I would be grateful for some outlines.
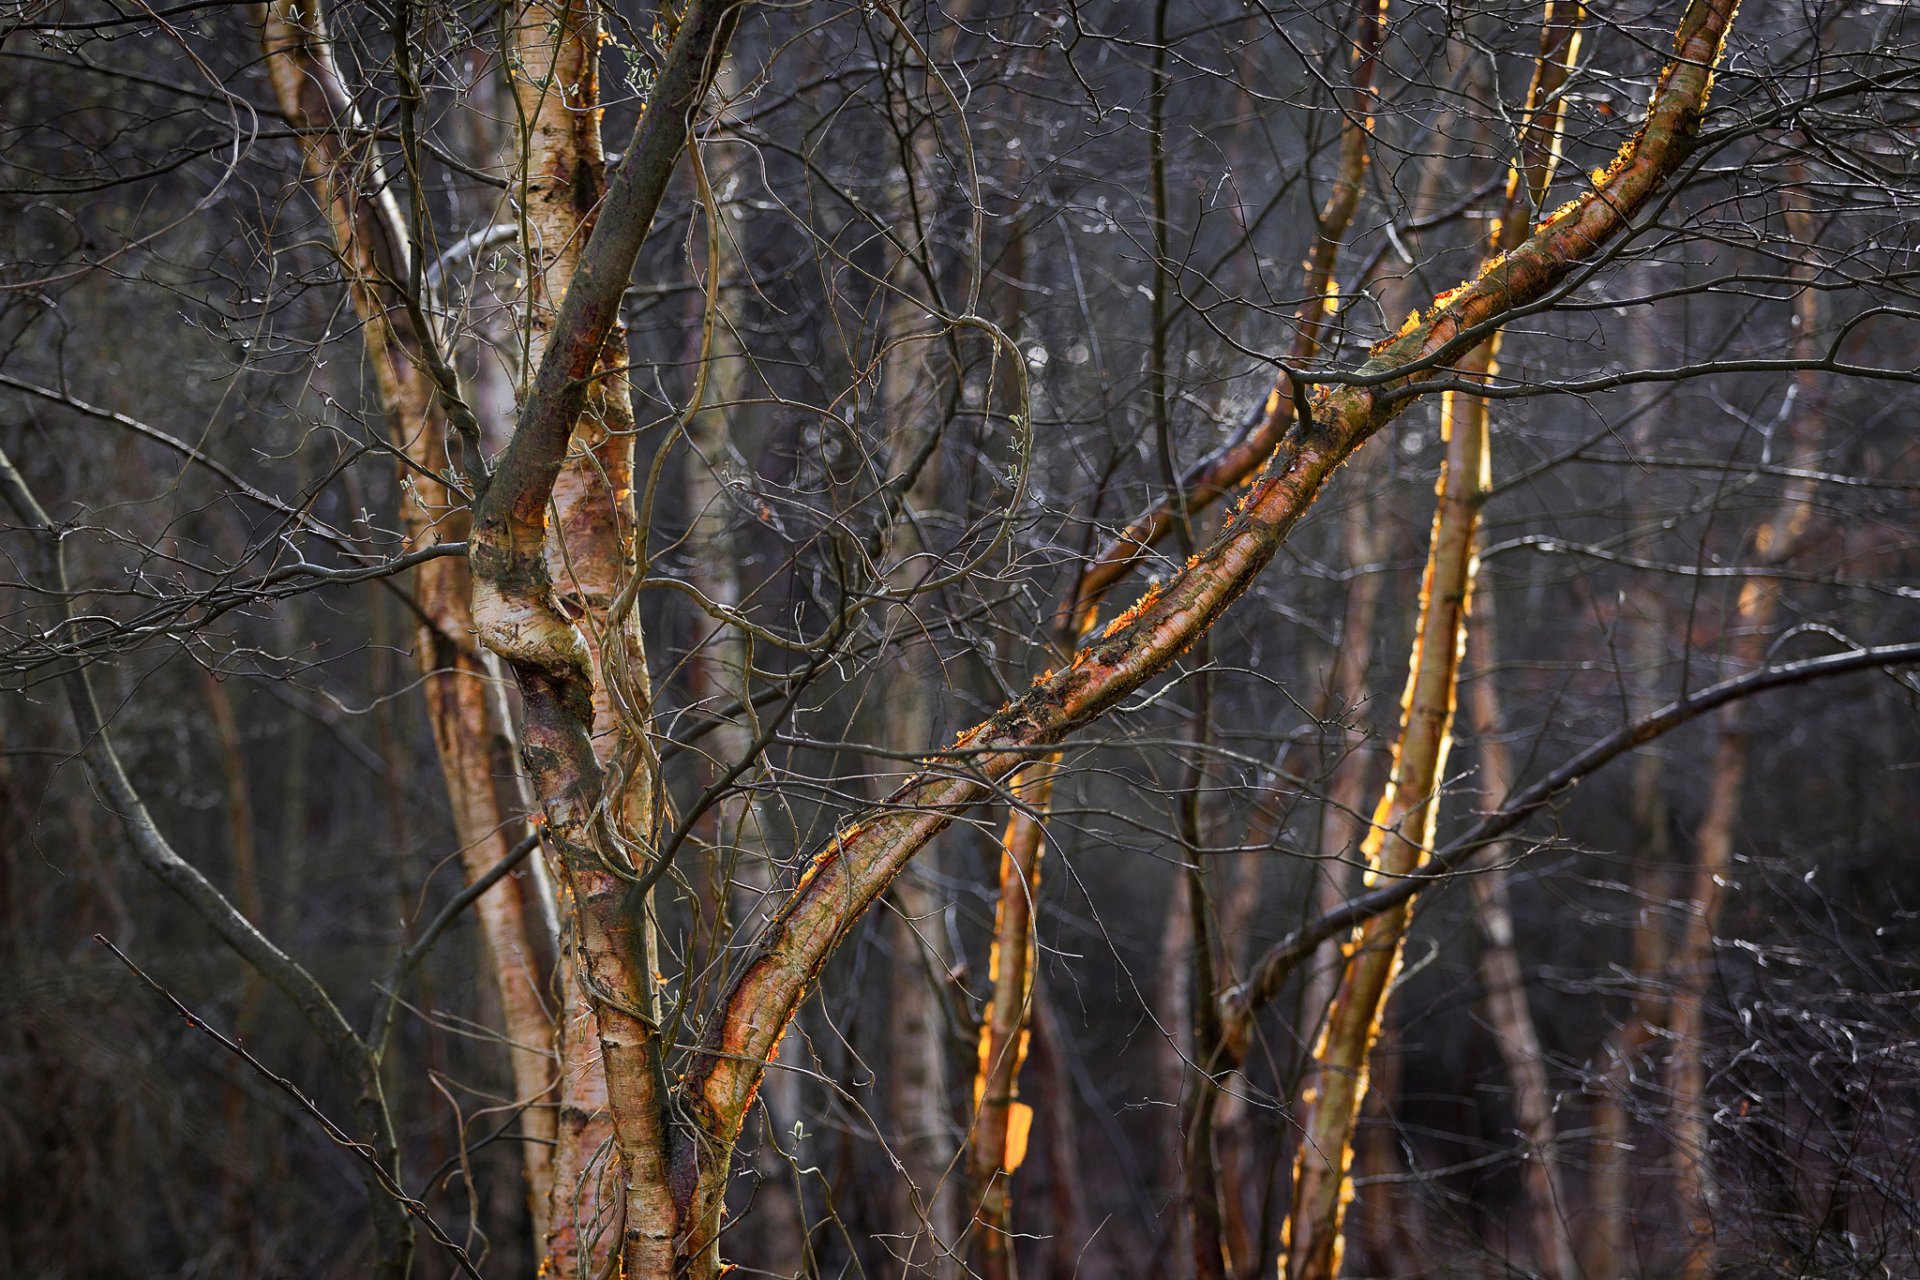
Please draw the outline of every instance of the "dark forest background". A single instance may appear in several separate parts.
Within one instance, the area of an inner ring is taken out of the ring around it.
[[[295,1012],[130,859],[125,832],[88,777],[54,674],[85,662],[128,770],[170,841],[364,1023],[400,951],[462,888],[458,851],[420,686],[400,518],[408,501],[326,223],[268,87],[252,8],[63,0],[0,14],[0,444],[65,532],[70,643],[12,514],[0,523],[0,1268],[16,1276],[361,1275],[370,1241],[355,1163],[295,1101],[141,984],[96,934],[339,1120],[354,1101]],[[1352,115],[1354,9],[1342,4],[951,4],[750,6],[699,134],[718,232],[683,166],[625,303],[650,577],[694,582],[724,558],[746,616],[780,636],[818,637],[854,591],[922,558],[951,580],[860,616],[840,653],[793,685],[807,652],[755,643],[750,686],[801,690],[791,717],[733,786],[766,870],[728,874],[711,824],[660,896],[664,981],[703,999],[767,890],[915,764],[1052,667],[1056,607],[1087,556],[1261,412],[1302,313],[1301,283]],[[1423,892],[1386,1013],[1356,1138],[1346,1275],[1540,1275],[1523,1184],[1529,1161],[1486,957],[1510,946],[1538,1042],[1567,1225],[1587,1277],[1676,1275],[1685,1230],[1672,1023],[1704,822],[1728,734],[1744,749],[1699,1030],[1719,1275],[1902,1276],[1920,1259],[1920,863],[1913,857],[1920,746],[1914,676],[1892,667],[1773,690],[1663,735],[1564,792],[1495,853],[1512,937],[1491,943],[1473,869]],[[1474,614],[1436,838],[1443,845],[1488,812],[1487,741],[1532,780],[1639,715],[1753,667],[1920,639],[1915,261],[1920,185],[1920,32],[1905,5],[1748,0],[1682,180],[1557,303],[1506,324]],[[1420,399],[1344,468],[1255,586],[1170,673],[1064,747],[1036,909],[1035,1038],[1020,1089],[1036,1116],[1012,1211],[1022,1273],[1062,1277],[1185,1273],[1180,1094],[1191,1081],[1195,892],[1228,976],[1349,891],[1396,736],[1444,443],[1438,396]],[[901,1141],[964,1149],[999,881],[1002,802],[948,829],[840,951],[796,1023],[802,1055],[749,1134],[725,1250],[756,1274],[960,1274],[908,1245],[938,1194],[907,1194]],[[1316,367],[1343,368],[1480,265],[1540,40],[1537,5],[1391,3],[1371,98],[1368,162],[1334,275],[1337,302]],[[515,126],[492,4],[412,9],[425,174],[387,179],[423,217],[463,379],[497,448],[521,388],[525,267],[509,179]],[[464,917],[405,985],[384,1076],[410,1189],[492,1277],[535,1269],[497,999]],[[1320,954],[1262,1015],[1221,1139],[1255,1274],[1272,1274],[1330,952]],[[1546,209],[1586,188],[1631,132],[1669,47],[1678,4],[1593,4],[1564,94],[1564,155]],[[641,592],[664,779],[683,811],[717,776],[716,622],[680,590]],[[397,128],[391,7],[358,1],[330,9],[339,62],[375,132]],[[606,10],[605,137],[630,131],[664,35],[648,5]],[[906,504],[917,551],[867,560],[908,425],[943,431]],[[935,326],[973,295],[1025,362],[1033,452],[1020,475],[1009,365],[979,333]],[[1101,624],[1210,537],[1221,508],[1197,509],[1104,608]],[[914,1134],[896,1082],[932,1037],[940,1130]],[[1805,522],[1788,558],[1769,558],[1762,533],[1787,503]],[[700,422],[688,421],[712,284],[717,310]],[[1741,638],[1743,590],[1778,599],[1758,643]]]

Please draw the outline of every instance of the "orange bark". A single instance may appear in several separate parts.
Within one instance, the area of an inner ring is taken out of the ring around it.
[[[1479,514],[1490,487],[1490,459],[1485,400],[1449,391],[1441,419],[1447,447],[1421,599],[1421,607],[1393,769],[1364,845],[1370,883],[1380,874],[1402,878],[1416,870],[1430,849],[1448,754],[1477,557],[1474,550]],[[1323,1280],[1338,1273],[1349,1148],[1385,998],[1398,966],[1412,905],[1405,904],[1368,921],[1352,944],[1303,1093],[1306,1115],[1296,1162],[1286,1268],[1290,1280]],[[1577,48],[1578,6],[1550,2],[1543,23],[1541,51],[1528,97],[1519,157],[1511,169],[1505,206],[1495,225],[1485,272],[1502,271],[1510,253],[1516,253],[1551,180],[1559,134],[1558,90]],[[1462,356],[1460,379],[1471,382],[1494,373],[1498,331]],[[1564,1276],[1572,1261],[1563,1234],[1548,1233],[1553,1249],[1539,1260]]]
[[[1047,815],[1058,757],[1036,766],[1021,798],[1034,812],[1010,816],[1004,839],[993,954],[1001,961],[989,1017],[980,1030],[982,1072],[995,1076],[988,1086],[976,1085],[976,1097],[990,1100],[977,1116],[970,1143],[970,1178],[979,1200],[978,1262],[990,1279],[1008,1274],[1004,1243],[1010,1229],[1010,1172],[998,1162],[1007,1145],[1007,1127],[1017,1116],[1030,1123],[1030,1113],[1015,1101],[1030,1006],[1027,995],[1032,904],[1038,891]],[[1296,408],[1285,384],[1276,385],[1249,431],[1178,478],[1177,489],[1136,519],[1084,567],[1059,605],[1052,644],[1057,662],[1069,661],[1079,638],[1093,626],[1100,603],[1142,557],[1193,515],[1224,497],[1261,465],[1291,425]],[[1353,39],[1353,69],[1334,183],[1320,213],[1314,243],[1303,266],[1302,294],[1290,356],[1296,366],[1313,361],[1335,312],[1334,275],[1340,250],[1360,198],[1371,142],[1371,102],[1378,49],[1385,30],[1386,0],[1359,9]],[[1009,933],[1016,928],[1030,931],[1016,940]],[[1010,962],[1014,948],[1024,956]]]
[[[1448,442],[1414,648],[1391,775],[1362,850],[1369,865],[1368,884],[1382,875],[1400,877],[1416,870],[1430,848],[1437,812],[1437,792],[1449,756],[1458,664],[1473,581],[1474,536],[1486,489],[1485,436],[1454,421],[1452,394],[1444,420]],[[1406,904],[1370,920],[1347,949],[1347,963],[1303,1092],[1302,1138],[1295,1166],[1284,1270],[1289,1280],[1328,1280],[1339,1271],[1341,1214],[1350,1189],[1346,1176],[1355,1119],[1366,1090],[1366,1065],[1374,1043],[1385,995],[1397,970],[1411,908]]]
[[[1035,688],[956,740],[975,772],[965,776],[925,772],[896,790],[884,806],[845,828],[820,851],[765,931],[756,958],[736,977],[702,1044],[705,1051],[685,1078],[685,1106],[714,1142],[732,1144],[773,1047],[829,955],[911,856],[965,808],[989,796],[993,784],[1163,671],[1253,582],[1341,460],[1388,423],[1443,363],[1494,330],[1510,310],[1540,299],[1642,209],[1689,153],[1732,13],[1731,0],[1692,0],[1675,33],[1675,57],[1661,76],[1645,122],[1592,190],[1554,213],[1498,265],[1436,301],[1432,313],[1377,348],[1357,370],[1311,398],[1312,422],[1288,434],[1211,544],[1168,584],[1150,591],[1063,667],[1036,681]]]
[[[664,1085],[631,1111],[610,1091],[631,1188],[663,1184],[663,1166],[673,1163],[677,1216],[648,1217],[642,1199],[629,1195],[625,1255],[629,1275],[663,1274],[662,1264],[703,1279],[719,1270],[716,1241],[729,1157],[773,1052],[828,958],[914,854],[967,807],[990,796],[998,782],[1167,668],[1253,582],[1341,461],[1387,424],[1439,368],[1496,329],[1513,308],[1537,302],[1644,207],[1688,154],[1732,12],[1731,0],[1692,0],[1643,126],[1589,193],[1555,213],[1501,263],[1437,301],[1432,314],[1376,348],[1368,361],[1311,397],[1310,416],[1287,433],[1212,543],[1166,586],[1153,590],[1063,666],[959,740],[972,769],[922,771],[815,855],[725,993],[670,1104],[688,1135],[669,1146],[660,1118]],[[589,747],[592,673],[584,643],[557,608],[544,558],[544,513],[624,289],[733,21],[736,0],[691,0],[583,257],[512,441],[476,511],[469,558],[476,570],[476,619],[488,644],[512,660],[527,702],[526,755],[544,766],[549,820],[567,858],[593,856],[592,806],[601,782]],[[623,1073],[616,1063],[603,999],[601,1028],[610,1084]]]
[[[545,1264],[557,1276],[601,1276],[617,1246],[637,1275],[671,1264],[676,1208],[665,1180],[666,1142],[653,975],[658,969],[649,900],[633,901],[621,865],[640,875],[660,830],[662,797],[650,734],[651,691],[642,636],[631,603],[619,598],[633,571],[633,414],[626,376],[626,331],[615,315],[591,371],[582,409],[550,493],[555,517],[545,537],[544,556],[555,620],[576,627],[591,674],[590,753],[540,756],[531,771],[557,831],[576,956],[564,969],[575,1014],[562,1022],[562,1116]],[[597,216],[608,175],[600,128],[598,56],[602,33],[597,9],[579,0],[532,0],[511,31],[509,70],[525,133],[522,184],[528,268],[527,366],[540,367]]]

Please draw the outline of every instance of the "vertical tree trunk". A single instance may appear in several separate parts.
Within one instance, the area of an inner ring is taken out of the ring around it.
[[[304,134],[305,166],[317,202],[328,218],[390,431],[411,465],[403,466],[402,523],[414,545],[462,534],[458,508],[440,476],[450,465],[446,395],[425,367],[435,335],[419,332],[420,307],[410,307],[400,293],[414,276],[410,247],[390,191],[375,192],[369,144],[333,61],[330,41],[317,0],[257,7],[270,81],[283,116]],[[466,877],[474,880],[501,861],[519,838],[528,807],[515,773],[505,706],[493,671],[473,641],[467,568],[458,558],[441,557],[415,569],[416,654]],[[540,994],[554,943],[545,929],[544,879],[537,872],[504,877],[474,908],[501,1007],[515,1091],[527,1108],[520,1119],[529,1208],[537,1232],[545,1222],[554,1126],[552,1110],[538,1103],[553,1087],[552,1018]]]
[[[1403,876],[1415,871],[1431,845],[1438,789],[1449,753],[1458,659],[1472,585],[1473,539],[1486,484],[1483,437],[1458,427],[1449,411],[1444,417],[1448,444],[1409,677],[1392,771],[1363,848],[1372,880],[1378,875]],[[1285,1273],[1289,1280],[1331,1280],[1339,1271],[1341,1228],[1354,1123],[1366,1088],[1366,1066],[1375,1038],[1381,1008],[1398,966],[1411,910],[1403,905],[1368,922],[1353,942],[1303,1094],[1302,1140],[1295,1164]]]
[[[1588,1276],[1626,1276],[1631,1268],[1633,1203],[1638,1182],[1632,1157],[1635,1143],[1635,1096],[1649,1054],[1669,1014],[1664,976],[1671,945],[1669,906],[1676,894],[1665,763],[1649,750],[1634,758],[1631,779],[1632,850],[1627,889],[1632,915],[1626,973],[1628,1008],[1607,1036],[1597,1077],[1590,1125],[1593,1135],[1587,1221],[1581,1240],[1583,1266]],[[1626,690],[1627,713],[1638,719],[1659,706],[1657,678],[1672,631],[1664,598],[1656,592],[1644,592],[1634,602],[1637,615],[1627,622],[1629,667],[1636,675]],[[1629,401],[1638,422],[1630,446],[1637,451],[1651,450],[1653,439],[1653,390],[1644,388]],[[1660,360],[1660,336],[1648,325],[1635,330],[1629,350],[1636,367],[1656,367]],[[1640,500],[1635,501],[1639,525],[1650,527]]]
[[[1344,901],[1352,881],[1351,861],[1367,837],[1366,798],[1377,786],[1377,774],[1362,751],[1368,736],[1364,728],[1370,694],[1370,657],[1382,585],[1381,574],[1364,573],[1349,584],[1337,651],[1332,659],[1328,714],[1340,725],[1338,755],[1330,764],[1331,776],[1320,824],[1320,861],[1315,869],[1314,906],[1321,913]],[[1356,497],[1342,517],[1342,549],[1348,566],[1376,565],[1384,558],[1384,543],[1366,487],[1378,465],[1377,455],[1362,455],[1352,469]],[[1311,959],[1303,977],[1296,1028],[1305,1040],[1315,1036],[1332,1000],[1342,962],[1339,947],[1328,943]]]
[[[1260,1230],[1260,1191],[1266,1171],[1256,1149],[1249,1081],[1235,1055],[1223,1043],[1221,1059],[1230,1069],[1218,1075],[1218,1097],[1213,1116],[1219,1172],[1219,1192],[1225,1248],[1236,1280],[1252,1280],[1263,1259],[1265,1241]],[[1241,981],[1246,974],[1253,931],[1260,912],[1265,864],[1286,814],[1281,779],[1275,775],[1264,804],[1250,822],[1234,864],[1232,885],[1221,907],[1222,984]],[[1204,1064],[1211,1078],[1221,1071],[1221,1063]]]
[[[533,768],[551,816],[554,796],[571,791],[560,860],[572,911],[562,1000],[560,1121],[545,1265],[557,1276],[596,1278],[606,1273],[616,1249],[638,1275],[671,1266],[676,1211],[663,1172],[667,1153],[662,1074],[655,1034],[657,961],[651,896],[633,883],[649,871],[648,856],[661,832],[664,802],[650,736],[651,686],[637,616],[622,591],[634,574],[633,415],[626,373],[627,343],[617,309],[597,350],[550,493],[553,517],[542,546],[552,621],[571,628],[583,646],[590,714],[572,707],[568,735],[584,730],[588,740]],[[597,64],[603,34],[597,9],[585,0],[532,0],[518,15],[509,40],[511,80],[524,132],[521,183],[528,277],[526,368],[539,369],[548,355],[560,305],[576,278],[607,187]]]
[[[1511,1089],[1514,1118],[1523,1145],[1522,1188],[1535,1268],[1545,1280],[1577,1280],[1580,1274],[1570,1227],[1571,1208],[1561,1171],[1553,1104],[1542,1047],[1526,993],[1524,972],[1516,947],[1503,845],[1490,851],[1491,866],[1471,880],[1482,938],[1481,974],[1486,1012]],[[1480,791],[1488,811],[1496,810],[1514,790],[1518,775],[1502,736],[1504,718],[1495,681],[1488,675],[1472,683],[1469,693],[1481,770]],[[1493,596],[1482,595],[1473,640],[1482,665],[1490,671],[1495,667],[1497,627]],[[1483,414],[1486,402],[1475,401]]]
[[[1395,745],[1393,770],[1364,847],[1371,868],[1392,876],[1415,871],[1430,845],[1450,746],[1458,673],[1476,565],[1474,547],[1479,513],[1491,484],[1485,401],[1448,392],[1443,401],[1442,428],[1447,444],[1399,740]],[[1365,1069],[1410,920],[1410,908],[1401,906],[1367,923],[1354,942],[1309,1076],[1303,1141],[1296,1161],[1287,1263],[1288,1280],[1331,1280],[1339,1268],[1341,1211],[1354,1118],[1365,1092]],[[1495,269],[1529,237],[1557,159],[1561,109],[1558,90],[1577,51],[1579,5],[1550,0],[1543,16],[1541,49],[1528,95],[1519,155],[1510,170],[1505,206],[1492,234],[1487,271]],[[1459,373],[1466,382],[1494,372],[1498,333],[1463,356]]]
[[[1207,873],[1202,802],[1208,779],[1206,748],[1211,732],[1212,679],[1208,667],[1208,646],[1204,637],[1196,648],[1191,737],[1195,747],[1176,807],[1188,923],[1184,931],[1188,954],[1166,967],[1185,981],[1187,1044],[1191,1057],[1179,1061],[1179,1113],[1182,1144],[1179,1153],[1186,1224],[1196,1280],[1226,1280],[1233,1266],[1225,1224],[1215,1130],[1218,1088],[1213,1066],[1225,1059],[1218,999],[1222,950]]]
[[[1037,900],[1044,833],[1040,818],[1050,801],[1058,761],[1050,759],[1027,770],[1009,787],[1013,802],[1002,844],[999,891],[989,961],[991,1003],[979,1036],[979,1065],[973,1092],[975,1119],[970,1148],[969,1182],[980,1207],[976,1210],[974,1264],[984,1280],[1009,1280],[1012,1274],[1010,1177],[1024,1158],[1033,1113],[1030,1105],[1018,1100],[1017,1080],[1026,1052],[1033,979],[1033,909]]]
[[[1198,941],[1194,928],[1196,880],[1188,865],[1175,864],[1166,891],[1150,1000],[1159,1035],[1154,1036],[1154,1098],[1163,1105],[1176,1104],[1177,1123],[1157,1125],[1158,1180],[1154,1191],[1167,1207],[1171,1231],[1164,1238],[1173,1257],[1192,1256],[1198,1245],[1192,1240],[1192,1209],[1197,1200],[1213,1196],[1212,1188],[1199,1189],[1202,1171],[1188,1167],[1193,1151],[1187,1139],[1199,1118],[1187,1115],[1184,1100],[1189,1064],[1195,1062],[1193,969]]]
[[[1038,988],[1034,1016],[1032,1049],[1036,1064],[1036,1111],[1046,1136],[1050,1165],[1049,1180],[1051,1190],[1047,1223],[1046,1274],[1049,1280],[1070,1280],[1095,1272],[1083,1256],[1091,1241],[1083,1190],[1089,1179],[1082,1161],[1074,1115],[1074,1088],[1068,1046],[1059,1023],[1059,1014],[1044,984]]]
[[[965,1176],[950,1099],[949,1034],[945,993],[955,961],[945,920],[947,903],[933,887],[943,868],[938,840],[921,853],[920,866],[895,882],[890,932],[896,963],[891,972],[887,1035],[892,1068],[886,1100],[903,1172],[890,1198],[893,1226],[910,1268],[942,1280],[959,1275]],[[936,513],[940,497],[939,450],[924,450],[954,425],[946,407],[930,403],[945,382],[930,369],[931,345],[913,342],[886,351],[879,390],[880,409],[892,425],[887,455],[891,481],[907,483],[889,554],[897,566],[886,585],[905,593],[928,575],[916,552],[939,554],[921,538],[921,518]],[[937,289],[942,264],[933,260],[934,228],[942,201],[932,180],[937,164],[939,114],[945,105],[928,66],[912,72],[904,48],[895,47],[902,82],[898,87],[911,133],[893,137],[884,164],[899,166],[888,203],[920,259],[898,261],[884,309],[883,340],[891,345],[924,326],[925,304],[918,300],[913,278],[922,277]],[[924,635],[914,602],[891,610],[886,625],[903,635],[887,676],[887,713],[881,740],[894,759],[876,763],[876,774],[886,778],[908,754],[924,750],[940,736],[934,692],[940,669],[939,655]],[[952,23],[934,44],[944,58],[970,9],[965,3],[947,11]]]
[[[553,96],[551,127],[529,129],[525,205],[529,224],[541,230],[529,283],[543,291],[529,314],[532,377],[513,437],[476,504],[467,555],[474,572],[475,625],[486,644],[509,661],[521,688],[524,709],[523,756],[543,802],[549,840],[564,874],[585,988],[591,1000],[620,1179],[618,1264],[630,1279],[716,1274],[727,1165],[725,1152],[697,1133],[677,1142],[656,1014],[657,957],[649,893],[673,852],[659,845],[665,806],[652,739],[646,653],[632,610],[643,572],[632,556],[631,417],[620,302],[733,29],[740,0],[690,0],[678,20],[622,165],[609,176],[600,147],[598,95],[593,63],[600,35],[592,13],[568,3],[534,8],[520,23],[516,95]],[[560,1238],[570,1224],[555,1223],[555,1254],[564,1247],[585,1271],[593,1242]],[[733,1143],[748,1100],[743,1099],[725,1143]]]
[[[1687,1221],[1679,1274],[1689,1280],[1704,1280],[1716,1267],[1715,1212],[1718,1198],[1711,1162],[1711,1104],[1707,1095],[1707,1001],[1713,973],[1715,936],[1724,890],[1733,877],[1734,848],[1748,762],[1748,730],[1738,705],[1719,713],[1719,735],[1710,770],[1706,806],[1696,833],[1691,902],[1671,967],[1676,979],[1672,1015],[1672,1050],[1668,1080],[1673,1116],[1673,1158],[1679,1198]],[[1729,655],[1742,667],[1762,666],[1780,606],[1780,587],[1762,575],[1744,581],[1727,627]],[[1753,537],[1753,557],[1761,567],[1777,567],[1789,560],[1799,546],[1812,515],[1815,481],[1802,474],[1787,480],[1775,508]],[[1793,378],[1784,464],[1809,469],[1825,435],[1819,372],[1805,368]],[[1822,352],[1823,294],[1814,286],[1820,271],[1812,256],[1803,256],[1791,269],[1800,288],[1794,302],[1793,358],[1812,363]],[[1814,217],[1809,190],[1796,179],[1783,193],[1784,217],[1792,244],[1812,246]]]

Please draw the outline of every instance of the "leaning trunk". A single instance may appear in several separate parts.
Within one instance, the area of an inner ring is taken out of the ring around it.
[[[1378,876],[1403,877],[1415,871],[1431,846],[1437,807],[1436,794],[1450,747],[1457,669],[1472,582],[1474,534],[1485,492],[1484,438],[1459,426],[1448,412],[1448,442],[1399,737],[1395,745],[1392,771],[1363,848],[1371,880]],[[1285,1267],[1287,1280],[1329,1280],[1338,1273],[1354,1123],[1366,1090],[1366,1065],[1374,1044],[1385,998],[1398,967],[1411,912],[1403,905],[1370,920],[1346,949],[1347,961],[1303,1090],[1303,1134],[1295,1163]]]
[[[463,534],[459,506],[439,477],[449,468],[448,402],[458,392],[430,374],[430,365],[444,375],[447,365],[428,356],[438,337],[421,329],[426,312],[417,293],[410,302],[403,292],[418,280],[417,263],[392,194],[372,189],[374,158],[337,70],[320,7],[312,0],[258,7],[268,73],[281,112],[303,135],[306,171],[316,199],[328,218],[390,431],[404,455],[402,521],[413,548]],[[474,643],[467,568],[459,558],[441,556],[415,569],[416,651],[465,877],[476,880],[504,859],[523,833],[527,806],[512,764],[511,730],[492,666]],[[505,876],[474,905],[487,962],[501,1005],[515,1093],[525,1107],[520,1120],[529,1209],[537,1232],[544,1230],[555,1117],[544,1101],[553,1084],[553,1022],[541,994],[552,950],[543,877],[536,873]]]

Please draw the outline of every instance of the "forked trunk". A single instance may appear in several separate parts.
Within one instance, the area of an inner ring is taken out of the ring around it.
[[[448,404],[456,393],[442,382],[447,364],[435,358],[437,335],[420,331],[425,308],[402,293],[419,278],[400,211],[388,190],[375,191],[366,137],[336,69],[323,14],[315,0],[257,7],[270,81],[283,116],[302,132],[306,170],[315,198],[329,221],[391,435],[409,463],[400,469],[406,484],[400,515],[413,547],[461,536],[464,524],[456,498],[438,478],[451,467]],[[414,570],[415,651],[466,878],[473,882],[504,859],[523,833],[528,807],[513,766],[512,735],[493,667],[474,643],[467,565],[457,557],[426,560]],[[529,1209],[537,1232],[545,1225],[555,1113],[543,1102],[554,1084],[553,1017],[542,996],[554,948],[545,880],[537,870],[504,877],[474,905],[489,970],[499,998],[517,1100],[526,1105],[520,1120]]]

